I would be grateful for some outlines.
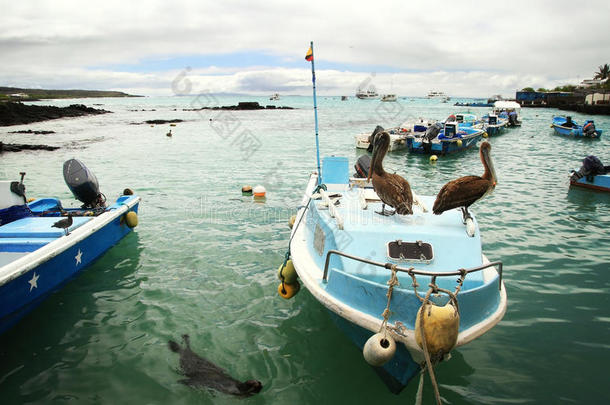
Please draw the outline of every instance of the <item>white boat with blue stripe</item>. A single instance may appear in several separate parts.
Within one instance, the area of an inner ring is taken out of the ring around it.
[[[507,299],[502,279],[502,263],[489,261],[482,251],[480,230],[474,214],[470,231],[464,223],[461,211],[456,208],[436,216],[425,207],[432,207],[434,196],[419,196],[420,206],[413,205],[413,215],[382,216],[376,213],[382,204],[371,185],[364,178],[350,178],[348,158],[343,157],[327,157],[323,161],[320,179],[317,173],[311,175],[291,234],[290,255],[301,282],[318,301],[327,308],[338,326],[362,349],[372,335],[380,333],[391,338],[397,347],[385,363],[374,367],[392,392],[398,392],[425,367],[425,352],[416,340],[417,314],[424,300],[442,307],[452,299],[444,291],[453,293],[459,309],[459,328],[455,348],[468,343],[485,333],[500,321],[506,311]]]

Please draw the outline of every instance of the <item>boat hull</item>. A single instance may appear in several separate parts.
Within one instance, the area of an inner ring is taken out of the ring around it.
[[[425,240],[440,248],[433,262],[416,264],[414,269],[435,272],[458,266],[466,268],[482,265],[486,269],[466,282],[457,297],[462,315],[457,346],[465,344],[477,338],[498,323],[506,311],[506,293],[498,271],[481,252],[480,236],[476,233],[474,237],[466,237],[460,214],[456,209],[439,216],[429,213],[417,212],[412,216],[382,217],[374,213],[382,204],[361,209],[357,207],[369,198],[350,194],[360,192],[351,183],[341,192],[334,184],[327,190],[333,194],[344,193],[339,204],[330,204],[331,209],[320,208],[320,201],[309,198],[317,187],[317,175],[312,175],[295,222],[290,247],[292,262],[304,287],[338,320],[337,324],[356,345],[362,348],[367,339],[382,328],[382,316],[387,304],[388,281],[390,274],[388,266],[377,267],[336,253],[341,252],[376,258],[378,262],[389,260],[383,250],[386,239]],[[391,391],[398,392],[416,375],[425,357],[415,339],[415,318],[430,280],[429,276],[422,276],[417,279],[421,289],[415,294],[411,279],[403,273],[399,278],[400,286],[394,286],[388,322],[389,332],[400,348],[396,356],[382,367],[375,368]],[[455,288],[455,277],[442,276],[436,281],[441,288]],[[427,206],[433,202],[433,197],[421,197]],[[449,228],[450,235],[439,236],[439,230]],[[463,251],[474,253],[465,257]],[[389,224],[378,224],[385,219]],[[336,212],[334,218],[330,211]]]
[[[478,131],[477,134],[454,139],[449,139],[439,140],[438,138],[429,143],[423,142],[422,137],[407,137],[407,147],[410,153],[437,155],[445,155],[460,152],[474,147],[483,135],[483,131]],[[461,142],[461,146],[458,141],[459,139]]]
[[[4,332],[16,324],[20,319],[44,300],[52,292],[57,289],[92,263],[129,233],[133,230],[125,223],[124,214],[129,211],[138,212],[140,198],[135,196],[120,198],[116,209],[104,213],[72,231],[69,235],[60,237],[35,250],[37,239],[22,242],[31,245],[32,252],[23,252],[23,246],[10,242],[5,238],[0,237],[0,248],[4,254],[13,250],[15,255],[24,255],[13,262],[0,267],[0,333]]]
[[[610,192],[610,174],[606,174],[604,175],[597,175],[593,176],[592,181],[587,180],[586,176],[579,179],[575,181],[573,180],[570,181],[571,186],[586,188],[593,190],[601,191],[606,192]]]

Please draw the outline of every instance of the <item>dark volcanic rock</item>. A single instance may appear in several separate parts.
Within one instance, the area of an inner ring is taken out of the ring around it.
[[[81,104],[74,104],[67,107],[46,106],[38,105],[27,105],[17,102],[8,102],[4,103],[0,103],[0,126],[5,126],[25,124],[53,119],[68,117],[75,117],[94,114],[100,114],[109,113],[109,111],[91,108]]]
[[[189,109],[183,109],[183,111],[190,111],[213,110],[251,110],[274,109],[294,109],[293,107],[283,106],[276,106],[272,105],[262,106],[257,102],[238,102],[238,105],[228,106],[203,107],[199,108]]]
[[[45,150],[52,151],[60,148],[56,146],[42,145],[18,144],[7,144],[0,142],[0,154],[4,152],[18,152],[26,150]]]
[[[29,129],[27,130],[13,131],[9,131],[9,133],[13,133],[32,134],[51,134],[55,133],[55,131],[37,130],[33,130]]]
[[[183,120],[179,119],[165,120],[158,119],[154,120],[149,120],[145,121],[145,123],[150,124],[159,124],[172,123],[176,123],[183,122]]]

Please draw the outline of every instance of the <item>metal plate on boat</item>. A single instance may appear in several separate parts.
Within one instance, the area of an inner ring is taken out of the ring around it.
[[[434,259],[433,249],[430,244],[421,241],[407,242],[401,240],[398,240],[387,243],[387,255],[389,259],[394,260],[410,262],[416,262],[429,263]]]

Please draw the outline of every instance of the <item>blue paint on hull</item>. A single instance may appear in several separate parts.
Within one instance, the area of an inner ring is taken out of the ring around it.
[[[26,314],[43,301],[49,294],[57,289],[92,263],[131,231],[122,219],[123,214],[117,214],[114,219],[85,238],[71,245],[64,250],[17,277],[9,280],[0,286],[0,333],[4,332],[13,326]],[[5,235],[0,240],[0,252],[18,255],[34,251],[53,241],[55,238],[10,238]],[[109,208],[116,210],[122,205],[139,198],[134,196],[120,198],[118,202]],[[137,213],[139,202],[129,210]],[[31,218],[31,222],[42,220],[49,218]],[[58,236],[68,238],[70,236]],[[53,221],[57,220],[56,216]]]

